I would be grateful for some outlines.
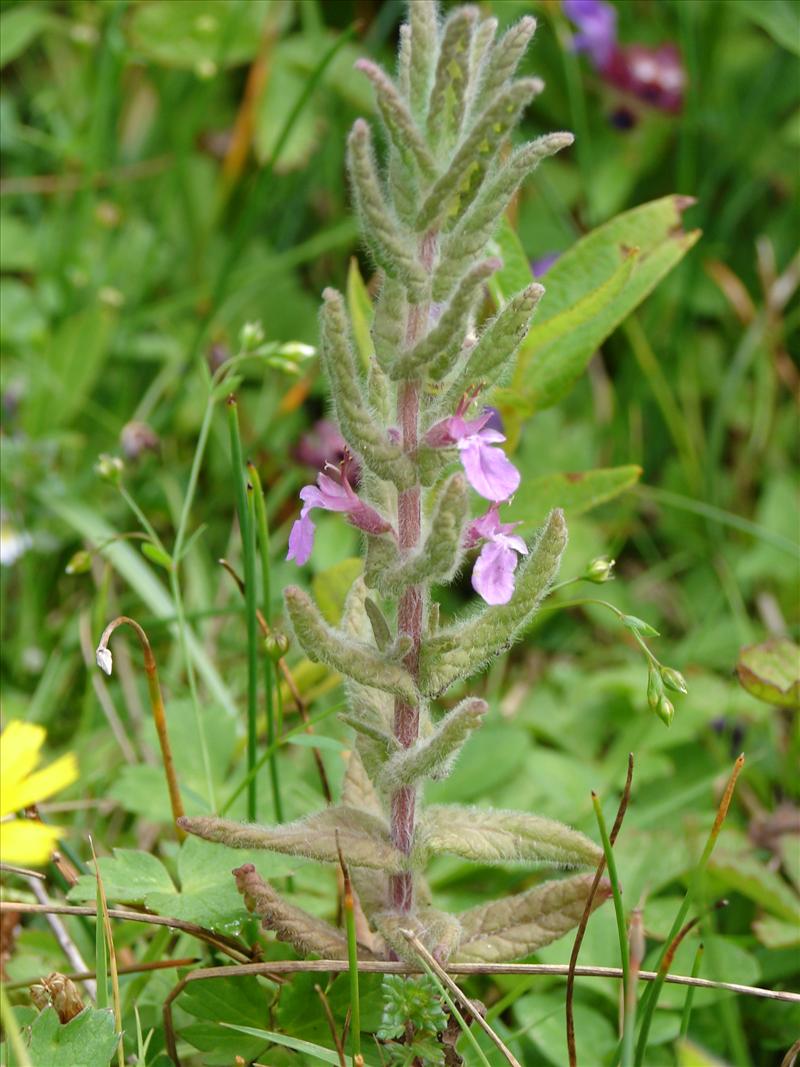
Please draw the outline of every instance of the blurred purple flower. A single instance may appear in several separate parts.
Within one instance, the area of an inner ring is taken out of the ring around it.
[[[289,536],[289,549],[286,559],[293,560],[299,565],[306,564],[312,552],[315,529],[310,513],[315,507],[330,511],[346,513],[352,524],[369,533],[376,534],[386,532],[391,529],[390,524],[374,509],[359,498],[352,488],[343,470],[335,471],[335,478],[320,471],[317,477],[317,484],[304,486],[299,494],[303,504],[300,516],[294,523]]]
[[[464,419],[463,415],[472,397],[464,398],[454,415],[435,424],[426,434],[425,442],[434,447],[448,447],[454,445],[458,448],[462,464],[470,484],[481,496],[491,501],[504,501],[514,493],[519,486],[520,474],[497,444],[506,440],[504,433],[487,426],[496,416],[494,409],[486,408],[480,416],[471,420]]]
[[[545,254],[545,255],[537,259],[531,261],[531,267],[534,277],[538,278],[544,275],[560,257],[560,253],[555,252]]]
[[[338,466],[345,457],[346,444],[336,424],[330,420],[319,419],[300,439],[293,454],[299,462],[316,470],[320,470],[329,465]],[[356,482],[352,461],[348,473],[352,480]]]
[[[617,16],[615,8],[602,0],[563,0],[563,8],[568,18],[579,28],[573,39],[573,47],[575,51],[589,54],[597,68],[602,71],[610,61],[616,47],[616,20]]]
[[[526,555],[528,550],[524,540],[512,532],[520,523],[501,523],[498,512],[499,504],[495,501],[486,514],[473,521],[467,531],[466,546],[471,547],[483,541],[483,546],[473,569],[472,586],[489,605],[505,604],[510,600],[514,590],[514,576],[518,563],[519,555]]]
[[[603,72],[607,81],[651,106],[675,114],[681,110],[686,78],[679,51],[674,44],[665,44],[655,48],[636,44],[616,49],[610,62]]]

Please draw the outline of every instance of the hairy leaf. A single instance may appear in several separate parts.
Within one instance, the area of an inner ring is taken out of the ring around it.
[[[314,859],[321,862],[338,863],[336,839],[337,835],[346,862],[355,866],[375,867],[392,873],[404,870],[408,859],[391,844],[387,822],[383,818],[343,805],[330,807],[303,819],[270,827],[236,822],[211,816],[183,817],[177,821],[183,829],[207,840],[218,841],[233,848],[257,848]]]
[[[459,916],[463,928],[462,938],[455,958],[455,962],[497,963],[510,962],[530,954],[564,935],[580,921],[593,880],[594,874],[585,874],[557,881],[546,882],[521,893],[472,908]],[[608,880],[602,878],[594,898],[593,910],[610,897],[612,889]]]
[[[521,812],[484,809],[454,805],[437,805],[428,808],[421,818],[415,843],[415,850],[420,861],[444,851],[482,863],[529,863],[570,867],[596,867],[602,856],[602,849],[583,834],[559,822]]]

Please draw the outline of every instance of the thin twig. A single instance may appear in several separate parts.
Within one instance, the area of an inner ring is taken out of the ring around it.
[[[511,1067],[521,1067],[518,1061],[494,1030],[469,999],[441,966],[417,937],[409,930],[400,930],[401,933],[419,956],[426,962],[428,966],[453,995],[462,1003],[484,1032],[499,1050]]]
[[[60,947],[72,967],[79,971],[86,971],[86,965],[80,952],[74,943],[64,925],[52,910],[54,906],[50,900],[46,891],[38,879],[28,878],[28,884],[38,902],[38,907],[47,913],[47,920]],[[84,988],[91,999],[96,1001],[96,984],[90,979],[83,979]]]
[[[95,654],[98,663],[106,673],[110,674],[112,667],[111,653],[107,646],[113,632],[121,625],[129,625],[137,635],[143,651],[145,671],[153,718],[159,742],[174,823],[179,842],[185,839],[185,834],[176,823],[185,814],[170,744],[165,709],[157,671],[157,666],[147,634],[136,620],[122,614],[108,624],[103,632]]]
[[[88,187],[101,188],[118,183],[142,180],[160,173],[171,165],[173,156],[165,155],[150,159],[122,165],[92,174],[34,175],[9,177],[0,181],[0,196],[37,194],[50,195],[65,192],[76,192]]]
[[[794,1067],[797,1057],[800,1052],[800,1039],[798,1039],[787,1052],[781,1063],[781,1067]]]
[[[599,863],[589,892],[582,917],[577,929],[570,959],[566,991],[566,1015],[567,1041],[570,1067],[576,1067],[577,1061],[574,1027],[573,1000],[574,996],[574,977],[579,971],[577,961],[589,918],[592,911],[594,898],[605,869],[605,854]],[[611,845],[615,843],[626,812],[630,796],[634,763],[633,753],[629,753],[626,781],[619,807],[609,838]]]
[[[118,966],[117,970],[119,975],[128,975],[190,966],[195,963],[199,962],[200,957],[184,957],[184,958],[160,960],[129,965]],[[61,976],[73,982],[84,982],[96,978],[96,970],[84,970],[71,972]],[[31,980],[28,979],[11,983],[6,983],[5,988],[10,991],[26,988],[32,984]]]
[[[248,960],[252,958],[240,942],[225,935],[215,933],[195,924],[178,919],[129,910],[117,909],[109,909],[108,913],[111,918],[163,926],[182,931],[213,946],[233,959]],[[22,913],[56,915],[60,914],[97,916],[97,908],[88,906],[64,905],[51,903],[43,904],[33,904],[29,902],[18,902],[0,901],[0,914],[10,910]]]

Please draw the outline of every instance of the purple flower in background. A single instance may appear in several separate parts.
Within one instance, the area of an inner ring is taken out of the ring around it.
[[[300,516],[294,523],[289,536],[289,549],[286,559],[293,560],[299,565],[306,564],[312,552],[315,528],[309,513],[315,508],[345,513],[352,524],[367,532],[375,534],[386,532],[391,529],[390,524],[373,508],[361,500],[351,487],[344,470],[335,471],[336,477],[320,472],[317,477],[317,484],[304,486],[299,494],[303,504]]]
[[[679,51],[674,44],[665,44],[655,48],[634,44],[627,47],[616,49],[603,74],[608,82],[655,108],[672,113],[678,113],[682,107],[686,76]]]
[[[483,541],[483,546],[473,569],[472,585],[476,592],[490,605],[500,605],[509,602],[514,590],[514,576],[518,563],[519,556],[527,554],[528,550],[524,540],[512,532],[520,523],[501,523],[498,512],[499,504],[494,502],[486,514],[473,521],[467,531],[466,546],[471,547]]]
[[[534,277],[538,279],[546,273],[560,257],[560,253],[559,252],[548,253],[537,259],[531,261],[531,267]]]
[[[504,501],[516,491],[520,482],[520,474],[497,444],[506,440],[504,433],[487,425],[495,419],[497,414],[493,409],[486,408],[480,416],[471,420],[464,419],[463,414],[473,397],[468,396],[460,403],[456,414],[435,424],[426,434],[425,441],[434,447],[457,446],[469,484],[482,496],[491,501]]]
[[[579,28],[573,39],[573,47],[575,51],[588,53],[598,69],[602,71],[612,59],[616,46],[616,20],[617,16],[615,8],[602,0],[563,0],[563,8],[568,18]]]
[[[346,444],[336,424],[330,420],[322,418],[318,420],[300,439],[294,453],[295,457],[302,463],[317,470],[323,469],[329,465],[339,466],[345,455]],[[350,469],[351,480],[357,480]]]

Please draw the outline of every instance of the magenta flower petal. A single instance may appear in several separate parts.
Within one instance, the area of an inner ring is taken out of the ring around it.
[[[315,527],[305,507],[300,516],[295,522],[290,533],[288,542],[289,550],[286,557],[287,561],[293,560],[300,566],[304,565],[310,557],[313,546]]]
[[[518,561],[516,553],[504,544],[499,542],[489,541],[484,546],[475,564],[471,581],[474,589],[489,605],[500,605],[508,603],[514,591],[514,574]]]
[[[519,488],[520,474],[501,449],[485,443],[482,435],[473,435],[459,442],[462,463],[469,482],[473,489],[486,499],[494,501],[505,501]],[[494,439],[494,431],[490,431]]]

